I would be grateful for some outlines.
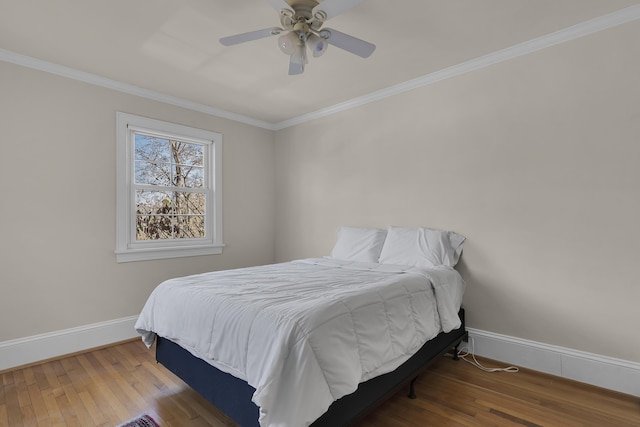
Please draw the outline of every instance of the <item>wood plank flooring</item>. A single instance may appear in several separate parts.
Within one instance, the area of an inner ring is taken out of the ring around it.
[[[139,340],[128,342],[11,371],[0,373],[0,427],[33,426],[99,426],[112,427],[143,413],[149,414],[163,427],[236,426],[233,422],[154,360],[154,351],[146,349]],[[465,362],[443,357],[416,381],[417,400],[407,399],[407,390],[402,390],[358,423],[356,427],[493,426],[584,426],[613,427],[640,426],[640,398],[629,396],[526,370],[515,373],[485,373]],[[480,359],[487,365],[493,362]]]

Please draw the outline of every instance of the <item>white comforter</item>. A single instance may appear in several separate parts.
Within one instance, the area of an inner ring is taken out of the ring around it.
[[[464,290],[464,282],[455,270],[445,267],[426,270],[400,266],[356,263],[326,259],[309,259],[286,263],[201,274],[165,281],[154,290],[145,305],[135,326],[147,346],[151,346],[156,334],[168,338],[217,368],[244,380],[256,389],[252,399],[260,409],[260,424],[264,427],[296,427],[308,425],[325,412],[333,401],[356,390],[359,383],[393,370],[405,361],[427,341],[442,331],[446,332],[461,326],[457,314]]]

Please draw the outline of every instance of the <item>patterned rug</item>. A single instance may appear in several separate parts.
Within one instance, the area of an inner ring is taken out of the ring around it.
[[[119,425],[118,427],[160,427],[153,418],[146,414],[130,420],[126,422]]]

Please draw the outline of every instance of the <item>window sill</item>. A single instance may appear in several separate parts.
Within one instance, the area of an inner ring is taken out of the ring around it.
[[[214,245],[165,248],[128,249],[115,252],[116,256],[117,263],[140,261],[174,258],[198,256],[221,254],[225,244],[216,244]]]

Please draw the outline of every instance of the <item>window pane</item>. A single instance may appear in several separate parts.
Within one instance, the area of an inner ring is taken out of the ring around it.
[[[148,191],[142,190],[136,190],[136,214],[168,214],[172,213],[173,203],[173,193],[171,192]]]
[[[171,216],[173,213],[173,192],[159,192],[139,190],[136,193],[136,240],[147,240],[172,239],[174,223]]]
[[[164,185],[164,186],[171,185],[172,179],[172,147],[171,142],[167,139],[149,136],[135,133],[135,182],[141,184]]]
[[[136,240],[150,240],[171,239],[173,235],[175,217],[167,215],[136,215]]]
[[[149,240],[195,238],[205,238],[205,217],[206,195],[202,193],[178,192],[168,192],[141,190],[136,190],[136,240]]]
[[[170,141],[166,139],[135,133],[135,159],[139,160],[158,161],[156,162],[170,163],[172,157]]]
[[[176,141],[172,141],[175,145],[175,162],[182,165],[187,166],[203,166],[203,161],[204,147],[201,145],[190,143],[180,142]]]
[[[204,170],[202,167],[190,166],[185,168],[184,177],[184,187],[191,188],[204,188]]]
[[[165,186],[171,186],[171,165],[166,163],[156,163],[154,162],[135,160],[135,184],[143,184]]]
[[[198,144],[185,142],[135,133],[135,183],[140,184],[196,188],[202,188],[204,184],[204,146]]]
[[[178,214],[205,215],[206,198],[204,193],[194,193],[180,192],[175,194],[175,213]]]
[[[205,238],[205,227],[204,216],[197,215],[199,216],[176,216],[176,223],[175,238]]]
[[[171,145],[174,165],[173,176],[173,185],[177,187],[183,187],[198,188],[203,186],[203,157],[204,147],[197,144],[188,143],[176,141],[170,141]]]

